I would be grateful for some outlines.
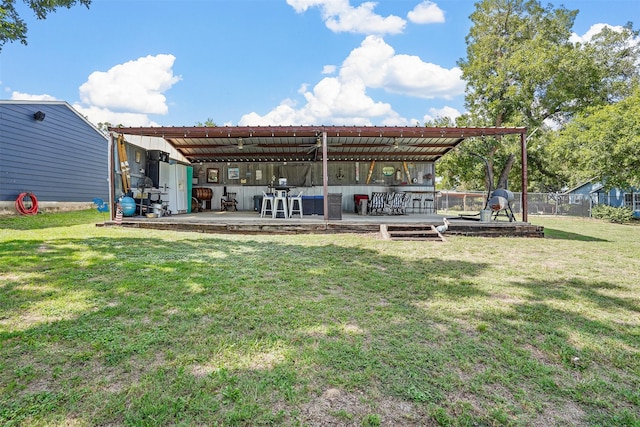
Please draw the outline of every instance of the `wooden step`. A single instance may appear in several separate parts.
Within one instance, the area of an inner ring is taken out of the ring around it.
[[[414,240],[429,241],[445,241],[444,237],[437,230],[433,225],[394,225],[380,224],[380,233],[383,239],[390,240]]]

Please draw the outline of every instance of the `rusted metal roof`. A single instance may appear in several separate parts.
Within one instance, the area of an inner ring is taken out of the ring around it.
[[[487,128],[344,126],[257,126],[235,127],[116,127],[108,129],[117,134],[162,137],[191,162],[263,162],[286,161],[323,161],[322,141],[326,134],[327,161],[370,161],[374,160],[417,161],[435,161],[469,137],[496,136],[514,134],[526,135],[526,128],[491,127]]]

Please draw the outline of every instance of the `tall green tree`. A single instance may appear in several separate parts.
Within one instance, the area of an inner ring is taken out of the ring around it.
[[[631,42],[636,34],[630,24],[621,32],[605,30],[590,43],[575,44],[570,41],[572,27],[578,11],[550,5],[543,7],[538,0],[480,0],[470,18],[473,24],[467,37],[467,56],[459,61],[467,87],[465,101],[469,113],[459,119],[458,123],[469,126],[524,126],[536,132],[529,144],[529,155],[532,164],[539,168],[529,171],[529,176],[541,186],[557,180],[556,174],[541,157],[550,131],[548,124],[562,125],[588,106],[607,104],[630,93],[633,79],[637,74],[638,52]],[[466,142],[438,168],[447,173],[452,182],[457,180],[468,188],[494,182],[496,187],[506,187],[511,173],[520,171],[519,158],[519,142],[517,138],[485,139]],[[476,158],[484,158],[489,167],[468,168],[468,164],[479,161],[471,159],[469,153],[474,153]],[[519,186],[519,180],[514,179],[515,187]]]
[[[2,0],[0,7],[0,52],[5,43],[17,41],[25,45],[27,44],[27,25],[19,15],[15,8],[15,0]],[[38,19],[45,19],[48,14],[61,7],[69,8],[77,4],[83,4],[88,8],[92,0],[23,0],[32,10]]]
[[[196,122],[195,125],[195,126],[200,127],[216,127],[217,125],[213,119],[211,118],[207,118],[207,119],[204,123],[200,122]]]
[[[563,128],[548,149],[558,157],[557,165],[563,165],[563,172],[573,180],[569,184],[577,184],[589,179],[594,179],[601,182],[608,188],[616,187],[626,189],[633,187],[640,188],[640,85],[638,85],[632,94],[624,99],[610,105],[590,107],[576,116],[572,122]]]

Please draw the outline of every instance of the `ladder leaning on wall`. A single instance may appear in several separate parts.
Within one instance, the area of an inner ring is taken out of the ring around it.
[[[117,139],[118,160],[120,161],[121,176],[123,188],[123,193],[125,193],[129,190],[130,186],[130,170],[127,155],[124,137],[120,134]]]

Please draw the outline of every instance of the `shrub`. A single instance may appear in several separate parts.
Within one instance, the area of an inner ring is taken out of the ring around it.
[[[625,207],[614,207],[603,204],[592,206],[591,214],[593,218],[608,220],[608,221],[616,223],[627,223],[633,221],[633,212],[631,208]]]

